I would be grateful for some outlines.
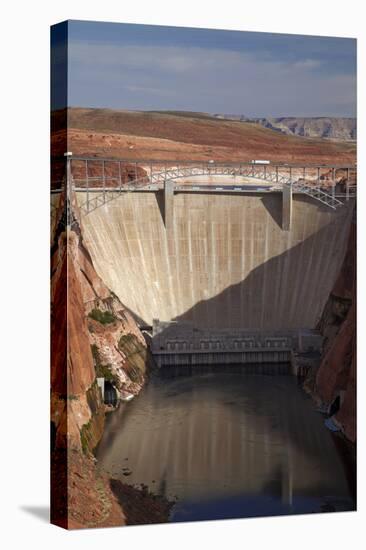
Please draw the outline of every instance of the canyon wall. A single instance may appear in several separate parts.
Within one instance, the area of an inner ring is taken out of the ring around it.
[[[164,223],[163,193],[125,193],[83,217],[84,237],[98,273],[134,315],[144,323],[151,324],[154,317],[163,320],[187,320],[200,327],[263,329],[267,330],[315,327],[338,274],[347,246],[348,230],[352,215],[352,206],[349,202],[335,212],[309,197],[295,195],[293,202],[293,222],[291,231],[282,231],[282,194],[203,194],[175,193],[172,228],[166,230]],[[80,193],[78,200],[83,203],[85,195]]]
[[[92,452],[102,436],[104,424],[105,408],[96,378],[103,376],[121,390],[138,393],[145,381],[150,359],[145,341],[134,320],[115,294],[111,292],[94,270],[93,263],[82,237],[77,208],[73,206],[71,214],[71,228],[66,228],[65,196],[62,194],[56,218],[54,238],[51,253],[51,306],[52,310],[51,329],[51,389],[52,513],[52,522],[67,528],[115,525],[125,523],[124,514],[110,488],[108,478],[96,474]]]
[[[325,338],[324,351],[321,364],[318,370],[310,373],[305,383],[306,388],[324,407],[329,408],[338,397],[341,405],[333,416],[333,420],[351,442],[356,442],[356,225],[354,221],[350,228],[346,255],[337,279],[327,301],[318,326]]]

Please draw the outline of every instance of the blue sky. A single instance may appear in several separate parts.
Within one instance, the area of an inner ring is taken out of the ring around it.
[[[68,26],[69,63],[68,72],[68,106],[103,107],[137,110],[182,110],[262,116],[356,116],[356,39],[322,37],[139,25],[69,21]],[[56,52],[63,39],[57,32],[53,37],[52,43]],[[53,107],[60,107],[60,98],[56,97]]]

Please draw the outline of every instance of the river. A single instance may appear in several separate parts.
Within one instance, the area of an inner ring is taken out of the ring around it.
[[[99,468],[126,483],[147,485],[151,491],[177,500],[171,514],[171,521],[184,521],[354,510],[355,505],[347,480],[345,468],[335,444],[334,436],[324,427],[324,419],[315,409],[313,403],[298,384],[295,377],[284,375],[254,375],[240,368],[202,369],[190,373],[182,368],[178,371],[166,368],[152,378],[139,395],[130,403],[122,403],[116,411],[108,415],[104,434],[96,453]]]

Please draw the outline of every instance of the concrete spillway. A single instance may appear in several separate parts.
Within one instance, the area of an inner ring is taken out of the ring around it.
[[[129,309],[146,323],[151,324],[154,317],[167,321],[175,319],[191,321],[198,327],[225,328],[240,328],[274,330],[314,327],[336,279],[345,251],[352,214],[352,202],[334,211],[308,197],[295,195],[293,203],[291,231],[282,231],[282,197],[280,193],[227,195],[178,193],[174,195],[174,212],[172,226],[167,229],[164,224],[163,192],[125,193],[82,218],[84,237],[98,273]],[[80,203],[85,202],[85,194],[80,193],[77,198]]]

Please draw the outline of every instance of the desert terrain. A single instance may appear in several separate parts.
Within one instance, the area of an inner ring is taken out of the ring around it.
[[[222,119],[199,113],[148,112],[101,109],[71,108],[67,112],[68,126],[68,149],[75,155],[97,157],[101,156],[134,160],[148,159],[155,160],[186,160],[249,161],[257,158],[286,163],[320,163],[353,164],[356,160],[356,146],[354,142],[337,141],[283,134],[256,123]],[[52,114],[52,155],[63,155],[65,139],[65,112],[57,111]]]

